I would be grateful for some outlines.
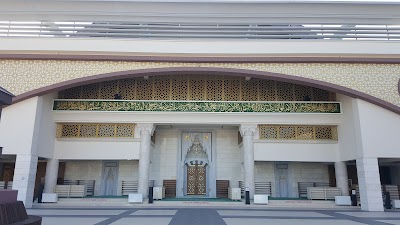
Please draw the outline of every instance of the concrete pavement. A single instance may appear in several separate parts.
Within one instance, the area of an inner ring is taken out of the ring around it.
[[[206,207],[177,207],[171,208],[137,207],[134,206],[127,208],[48,208],[28,209],[28,214],[43,216],[43,225],[127,225],[133,224],[138,225],[234,225],[303,225],[362,225],[366,224],[371,225],[400,225],[400,212],[396,211],[384,212],[363,212],[359,210],[321,210],[279,209],[271,209],[236,207],[222,208]]]

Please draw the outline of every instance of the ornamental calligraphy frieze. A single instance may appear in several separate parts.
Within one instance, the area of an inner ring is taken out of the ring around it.
[[[341,113],[341,108],[340,103],[334,102],[254,102],[202,101],[152,101],[118,100],[80,100],[76,101],[70,100],[54,100],[53,110],[60,111],[100,111],[113,112],[117,111],[134,112],[210,112],[233,113]]]

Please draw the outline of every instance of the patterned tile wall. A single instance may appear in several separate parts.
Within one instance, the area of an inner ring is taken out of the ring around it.
[[[156,68],[179,67],[207,67],[224,68],[243,69],[279,73],[308,78],[327,82],[350,88],[373,96],[398,106],[400,106],[400,96],[398,92],[398,81],[400,78],[400,64],[374,64],[340,63],[336,64],[326,63],[180,63],[158,62],[135,62],[113,61],[83,61],[61,60],[0,60],[0,86],[4,87],[15,95],[19,95],[23,93],[53,84],[65,81],[88,76],[113,72],[131,70]]]

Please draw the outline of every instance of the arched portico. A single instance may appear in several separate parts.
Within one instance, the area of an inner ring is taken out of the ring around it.
[[[111,113],[95,113],[91,114],[81,113],[72,113],[68,115],[71,118],[66,118],[67,113],[51,112],[58,118],[50,123],[77,122],[71,126],[81,127],[80,128],[76,137],[89,136],[94,138],[102,135],[102,128],[111,125],[101,123],[109,123],[112,121],[119,123],[123,123],[128,121],[133,124],[139,124],[145,121],[150,121],[156,125],[163,124],[159,130],[164,139],[171,140],[168,145],[173,142],[175,143],[181,134],[178,129],[183,129],[192,132],[198,131],[193,126],[202,124],[201,129],[210,129],[209,125],[213,124],[216,126],[217,142],[222,143],[220,160],[223,163],[217,166],[226,174],[214,176],[223,180],[228,180],[234,185],[238,186],[239,178],[229,177],[230,175],[235,174],[231,171],[233,167],[236,173],[241,173],[241,168],[253,168],[254,166],[239,162],[242,160],[239,156],[244,154],[238,152],[252,152],[253,150],[249,147],[241,149],[236,143],[238,128],[238,124],[245,124],[249,123],[255,127],[248,138],[248,146],[255,146],[255,151],[259,152],[254,160],[248,160],[245,162],[260,161],[271,161],[270,155],[264,157],[264,154],[269,154],[273,149],[277,155],[283,156],[282,150],[289,149],[289,145],[294,148],[289,142],[281,144],[262,139],[279,135],[283,138],[287,138],[283,134],[287,135],[288,140],[294,137],[303,138],[305,139],[316,136],[317,130],[324,131],[331,131],[329,143],[321,147],[318,139],[314,142],[318,144],[307,143],[307,149],[304,149],[304,159],[297,158],[292,161],[317,161],[310,153],[310,147],[319,155],[324,147],[327,153],[336,154],[337,139],[332,131],[340,124],[341,115],[333,116],[317,115],[323,120],[313,121],[314,115],[302,115],[302,118],[292,115],[276,115],[272,117],[261,114],[253,116],[249,114],[245,115],[233,114],[207,114],[204,110],[202,115],[197,118],[181,117],[182,114],[165,113],[161,119],[157,114],[136,113],[135,115],[127,113],[122,113],[117,117]],[[301,77],[282,74],[238,69],[211,68],[209,67],[181,67],[174,68],[135,70],[96,75],[64,82],[44,88],[23,95],[17,96],[16,101],[21,101],[25,98],[29,98],[36,95],[43,95],[47,93],[53,93],[54,97],[56,92],[80,86],[123,79],[147,80],[143,77],[149,77],[148,81],[153,81],[158,77],[162,78],[168,76],[179,75],[182,77],[196,77],[196,75],[209,75],[206,77],[228,77],[229,79],[235,77],[240,77],[242,83],[255,80],[280,82],[284,82],[289,84],[304,85],[345,94],[357,98],[362,98],[365,94],[350,89],[324,82]],[[161,185],[162,180],[167,178],[174,179],[185,188],[187,186],[178,176],[185,177],[184,173],[175,173],[175,169],[171,169],[171,173],[161,175],[157,177],[158,181],[157,185]],[[170,165],[164,166],[162,160],[156,161],[156,160],[146,164],[146,168],[155,167],[158,169],[163,168],[176,168]],[[72,152],[65,149],[73,149],[67,144],[71,143],[56,140],[58,145],[57,152]],[[163,154],[164,146],[162,141],[155,141],[158,152],[154,151],[154,155]],[[271,172],[270,163],[259,163],[255,166],[264,167],[263,171]],[[223,157],[231,155],[233,148],[236,154],[232,162],[223,161]],[[171,155],[176,152],[179,147],[173,146],[166,151]],[[273,161],[282,162],[287,161],[287,155],[293,155],[294,150],[291,154],[286,154],[286,158],[278,157]],[[322,156],[318,160],[324,162],[331,162],[333,158],[327,157],[321,160]],[[309,165],[303,164],[297,164],[293,166],[306,167]],[[258,138],[256,144],[252,143],[252,137]],[[93,135],[81,132],[93,130]],[[318,125],[327,125],[334,125],[334,127],[321,127]],[[112,132],[111,138],[116,138],[118,134]],[[320,163],[318,165],[320,170],[326,167]],[[97,141],[87,140],[91,144],[97,144]],[[118,131],[119,127],[114,124],[114,131]],[[123,156],[117,159],[123,161],[127,159]],[[100,124],[84,124],[82,123],[96,122]],[[230,129],[225,128],[225,124],[231,125]],[[153,97],[151,101],[158,101],[158,98]],[[256,125],[264,125],[263,130]],[[288,126],[288,117],[292,122]],[[296,153],[302,152],[296,147]],[[186,127],[180,127],[180,125],[185,123]],[[206,174],[207,179],[213,177]],[[80,100],[90,101],[90,98]],[[218,137],[219,133],[226,135]],[[262,151],[268,148],[268,153]],[[214,187],[217,185],[213,184],[209,187]],[[47,111],[51,108],[43,108]],[[264,136],[257,132],[263,132]],[[94,119],[93,115],[99,116]],[[93,117],[88,120],[87,116]],[[219,100],[208,100],[211,101],[221,101]],[[172,132],[175,135],[169,136]],[[213,181],[218,182],[214,177]],[[250,180],[248,183],[255,183]],[[132,101],[128,99],[124,102]],[[313,104],[307,102],[303,104]],[[233,116],[238,117],[228,119]],[[192,116],[196,114],[185,115]],[[287,126],[278,126],[282,124]],[[298,183],[296,180],[292,183]],[[104,102],[108,101],[103,98]],[[63,157],[64,160],[69,158]],[[62,136],[58,138],[66,138]],[[208,173],[207,169],[204,173]],[[252,174],[251,170],[247,170]],[[153,85],[153,90],[156,89]],[[148,143],[151,146],[150,140]],[[223,120],[220,119],[224,116]]]

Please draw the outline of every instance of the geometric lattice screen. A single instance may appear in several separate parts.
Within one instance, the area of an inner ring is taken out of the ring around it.
[[[64,124],[57,124],[57,132],[56,137],[59,138],[134,138],[134,124],[74,124],[66,123]]]
[[[282,82],[254,78],[247,80],[243,77],[202,75],[172,75],[170,76],[156,76],[145,79],[141,77],[128,79],[108,81],[76,87],[59,92],[59,99],[114,99],[115,94],[119,94],[124,100],[190,100],[194,101],[198,100],[209,101],[301,101],[305,100],[310,101],[335,101],[335,95],[327,91],[312,87]]]
[[[337,130],[337,126],[321,126],[303,125],[299,126],[295,125],[259,125],[260,139],[279,140],[338,140]]]

